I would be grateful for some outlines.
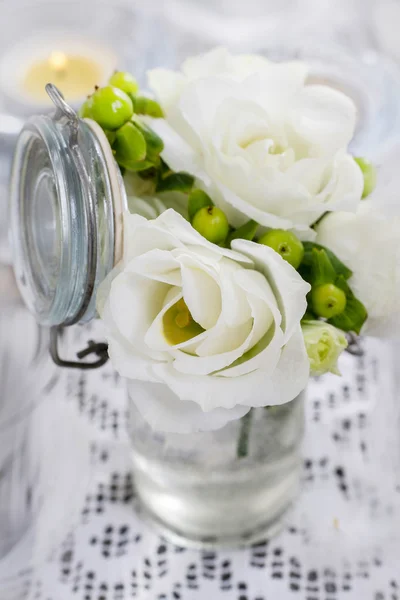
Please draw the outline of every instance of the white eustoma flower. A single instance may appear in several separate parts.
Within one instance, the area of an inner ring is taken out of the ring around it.
[[[130,379],[151,382],[153,386],[133,384],[133,399],[144,416],[154,428],[180,432],[220,428],[230,420],[242,417],[252,407],[285,403],[295,398],[306,385],[309,373],[309,363],[299,322],[306,309],[306,295],[310,288],[292,267],[270,248],[243,240],[233,241],[233,250],[221,248],[208,242],[183,218],[173,210],[168,210],[150,222],[139,215],[126,214],[124,233],[125,244],[123,260],[102,284],[98,296],[98,309],[108,332],[109,352],[112,363],[121,375]]]
[[[368,199],[362,202],[359,210],[356,215],[340,212],[327,215],[317,226],[317,242],[333,251],[343,263],[354,272],[348,282],[357,298],[363,303],[368,312],[368,318],[361,332],[365,335],[400,335],[400,216],[388,217],[382,214],[379,202]]]
[[[347,151],[347,147],[354,133],[357,111],[352,100],[340,92],[324,85],[306,85],[307,67],[302,62],[274,63],[257,56],[231,56],[225,49],[217,49],[205,55],[190,59],[184,63],[181,73],[160,69],[149,72],[149,83],[163,108],[166,118],[151,120],[151,126],[163,140],[165,146],[161,156],[173,170],[187,171],[197,178],[196,184],[210,194],[214,202],[225,211],[231,225],[238,227],[250,218],[267,227],[311,231],[308,227],[326,211],[356,211],[362,194],[363,182],[361,171]]]

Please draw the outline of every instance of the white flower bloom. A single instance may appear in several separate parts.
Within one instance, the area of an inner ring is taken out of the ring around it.
[[[396,216],[389,218],[382,214],[378,202],[369,199],[363,201],[358,212],[354,215],[340,212],[327,215],[317,226],[317,242],[333,251],[343,263],[353,271],[349,284],[357,298],[364,304],[368,312],[368,318],[361,333],[368,335],[400,335],[400,217]]]
[[[149,82],[165,112],[166,119],[152,119],[151,126],[163,140],[165,146],[162,156],[172,169],[190,172],[197,178],[197,184],[210,194],[215,203],[225,211],[231,224],[236,227],[250,218],[267,227],[309,231],[309,226],[326,211],[356,211],[362,194],[363,178],[358,166],[347,152],[347,147],[355,131],[356,111],[353,101],[337,90],[321,85],[306,85],[307,68],[305,64],[298,62],[276,64],[256,56],[232,57],[226,50],[218,49],[205,55],[191,59],[184,64],[180,74],[160,68],[149,73]]]
[[[233,241],[233,250],[221,248],[208,242],[184,219],[173,210],[167,210],[156,219],[148,221],[139,215],[126,214],[124,234],[125,244],[123,260],[102,284],[98,296],[98,309],[108,331],[109,353],[114,366],[121,375],[130,379],[153,383],[152,388],[134,383],[133,398],[142,414],[155,428],[183,432],[199,429],[217,429],[232,419],[240,418],[252,407],[284,403],[293,399],[306,385],[309,373],[309,364],[299,323],[306,309],[306,295],[310,288],[292,267],[270,248],[243,240]]]

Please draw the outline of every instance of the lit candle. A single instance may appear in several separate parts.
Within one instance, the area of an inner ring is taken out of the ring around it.
[[[50,82],[55,84],[62,92],[68,102],[77,105],[93,90],[95,85],[102,85],[117,66],[117,60],[114,54],[108,49],[89,39],[78,39],[73,37],[59,36],[43,36],[33,38],[13,47],[4,55],[0,64],[0,87],[5,95],[19,103],[27,105],[28,110],[34,108],[50,105],[50,101],[45,91],[45,85]]]

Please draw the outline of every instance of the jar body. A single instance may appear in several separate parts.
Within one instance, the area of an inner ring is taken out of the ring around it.
[[[217,431],[186,434],[155,432],[141,416],[131,399],[130,404],[129,430],[138,510],[147,517],[168,537],[177,543],[205,548],[245,545],[274,534],[279,529],[282,518],[298,493],[301,461],[300,450],[304,426],[304,393],[289,403],[281,406],[253,409],[242,419],[229,423]],[[131,386],[130,394],[134,398],[135,386]]]

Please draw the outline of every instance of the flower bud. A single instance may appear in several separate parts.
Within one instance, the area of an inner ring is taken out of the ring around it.
[[[337,365],[338,358],[342,352],[348,345],[345,335],[338,329],[329,324],[322,321],[309,321],[302,324],[302,330],[305,344],[310,363],[311,375],[317,376],[329,372],[340,375]]]
[[[362,198],[366,198],[374,189],[376,186],[376,171],[375,167],[371,162],[366,159],[361,157],[353,158],[360,168],[362,172],[364,180],[364,186],[362,196]]]

